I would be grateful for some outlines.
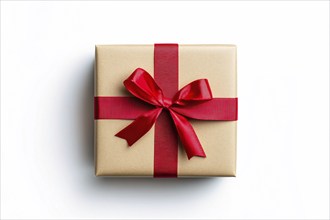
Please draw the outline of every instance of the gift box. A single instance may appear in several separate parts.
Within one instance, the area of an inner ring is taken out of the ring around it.
[[[164,177],[194,177],[217,176],[236,176],[236,137],[237,115],[236,68],[236,45],[199,45],[155,44],[153,45],[97,45],[95,51],[95,96],[94,100],[95,126],[95,176]]]

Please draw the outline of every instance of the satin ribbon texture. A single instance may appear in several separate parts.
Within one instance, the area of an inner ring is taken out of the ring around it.
[[[197,113],[196,108],[200,104],[207,102],[213,99],[211,90],[207,79],[199,79],[192,82],[185,86],[174,95],[174,97],[165,97],[161,88],[156,83],[147,71],[141,68],[137,68],[124,82],[125,88],[134,96],[145,102],[154,106],[154,108],[146,112],[138,117],[130,124],[115,135],[126,140],[129,146],[131,146],[150,130],[155,123],[158,117],[162,111],[167,111],[173,120],[178,135],[189,159],[193,157],[193,156],[206,157],[205,153],[199,140],[192,126],[186,118],[202,119],[205,117]]]

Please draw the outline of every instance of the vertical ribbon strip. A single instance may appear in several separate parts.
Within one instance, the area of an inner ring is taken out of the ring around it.
[[[168,112],[163,111],[159,117],[155,125],[154,158],[154,177],[177,177],[178,149],[178,137],[172,120]],[[162,89],[165,97],[173,97],[178,90],[178,44],[155,44],[154,49],[154,78],[156,82]]]

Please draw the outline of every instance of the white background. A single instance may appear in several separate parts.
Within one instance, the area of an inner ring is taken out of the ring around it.
[[[329,218],[329,8],[329,2],[283,2],[139,2],[12,2],[1,2],[1,218],[57,218],[229,218]],[[93,163],[93,65],[95,44],[136,43],[152,43],[156,42],[201,43],[232,43],[238,45],[238,84],[239,106],[237,178],[181,179],[116,179],[95,177]]]

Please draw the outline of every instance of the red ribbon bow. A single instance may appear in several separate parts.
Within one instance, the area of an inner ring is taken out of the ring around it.
[[[186,117],[197,119],[203,119],[203,116],[197,115],[198,111],[194,110],[202,103],[213,99],[210,87],[207,79],[201,79],[191,82],[176,93],[172,99],[164,97],[162,89],[158,86],[152,77],[144,69],[138,68],[124,81],[124,85],[129,92],[136,97],[156,107],[155,108],[141,115],[132,122],[132,123],[116,134],[116,136],[125,139],[130,147],[132,145],[151,129],[161,112],[165,110],[169,112],[172,118],[178,134],[189,159],[194,156],[206,157],[201,144],[192,126],[188,121]]]

